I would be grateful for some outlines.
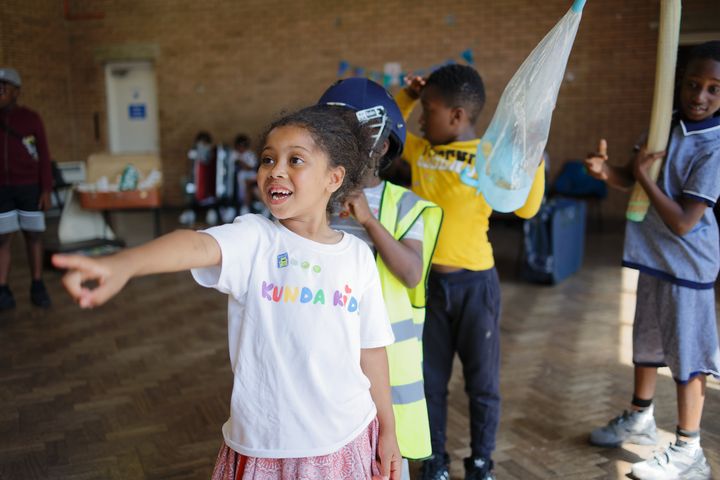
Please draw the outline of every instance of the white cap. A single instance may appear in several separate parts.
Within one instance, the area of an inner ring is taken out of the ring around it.
[[[9,68],[0,68],[0,80],[14,85],[20,87],[22,82],[19,73],[15,69]]]

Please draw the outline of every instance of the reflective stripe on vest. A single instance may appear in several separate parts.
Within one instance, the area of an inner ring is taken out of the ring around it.
[[[391,327],[394,334],[395,340],[396,343],[410,339],[415,339],[422,340],[422,338],[417,336],[417,330],[415,324],[414,318],[410,318],[402,321],[392,323]]]
[[[419,381],[410,384],[391,386],[392,399],[393,405],[400,405],[412,403],[423,400],[425,399],[424,390],[424,381]]]

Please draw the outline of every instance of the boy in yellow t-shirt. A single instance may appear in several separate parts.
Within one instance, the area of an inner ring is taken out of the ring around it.
[[[448,480],[449,458],[445,450],[448,386],[455,351],[461,359],[470,405],[471,440],[472,456],[465,459],[466,479],[494,480],[492,456],[500,413],[499,376],[500,357],[499,344],[500,291],[491,247],[487,235],[492,210],[476,189],[461,182],[459,174],[466,166],[474,164],[478,142],[474,125],[484,105],[485,93],[481,76],[470,66],[449,65],[436,70],[427,78],[407,77],[408,86],[397,95],[396,100],[406,120],[419,98],[423,107],[419,123],[424,139],[408,133],[403,157],[411,166],[413,192],[437,204],[445,213],[429,279],[426,322],[423,336],[425,388],[430,421],[433,455],[423,463],[422,478],[429,480]],[[523,218],[531,218],[540,207],[545,184],[544,165],[540,165],[525,205],[514,213]]]

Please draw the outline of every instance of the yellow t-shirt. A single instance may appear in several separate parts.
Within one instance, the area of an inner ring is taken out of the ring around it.
[[[443,221],[432,262],[435,264],[477,271],[489,269],[494,266],[492,247],[488,239],[489,220],[492,210],[483,197],[475,188],[465,184],[460,179],[459,174],[468,165],[474,165],[477,147],[480,139],[433,146],[426,140],[408,132],[402,157],[411,165],[412,175],[412,192],[439,205],[444,211]],[[537,212],[541,204],[545,186],[544,164],[538,168],[526,204],[514,213],[523,218],[530,218]],[[395,98],[406,120],[416,103],[402,89]]]

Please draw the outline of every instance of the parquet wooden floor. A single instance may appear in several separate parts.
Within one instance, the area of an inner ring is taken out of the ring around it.
[[[220,427],[226,418],[231,385],[226,336],[226,300],[222,295],[196,286],[188,273],[134,279],[122,295],[95,311],[80,311],[61,291],[58,272],[48,272],[46,279],[55,304],[48,312],[29,307],[28,279],[22,243],[16,238],[10,283],[19,305],[15,311],[0,314],[0,480],[207,479],[221,443]],[[634,296],[632,281],[623,285],[623,272],[618,265],[622,238],[618,234],[591,235],[582,272],[556,287],[540,287],[520,282],[513,277],[513,263],[519,240],[518,230],[500,226],[494,234],[503,290],[502,334],[503,360],[502,381],[503,413],[495,458],[498,479],[624,479],[630,463],[650,454],[652,447],[629,447],[612,451],[587,445],[588,432],[621,411],[631,397],[630,334]],[[453,479],[463,479],[462,460],[468,453],[467,408],[458,367],[452,381],[448,447],[451,454]],[[716,475],[720,475],[720,382],[709,384],[704,422],[703,445]],[[674,383],[665,375],[659,381],[656,413],[663,443],[670,440],[675,423]]]

